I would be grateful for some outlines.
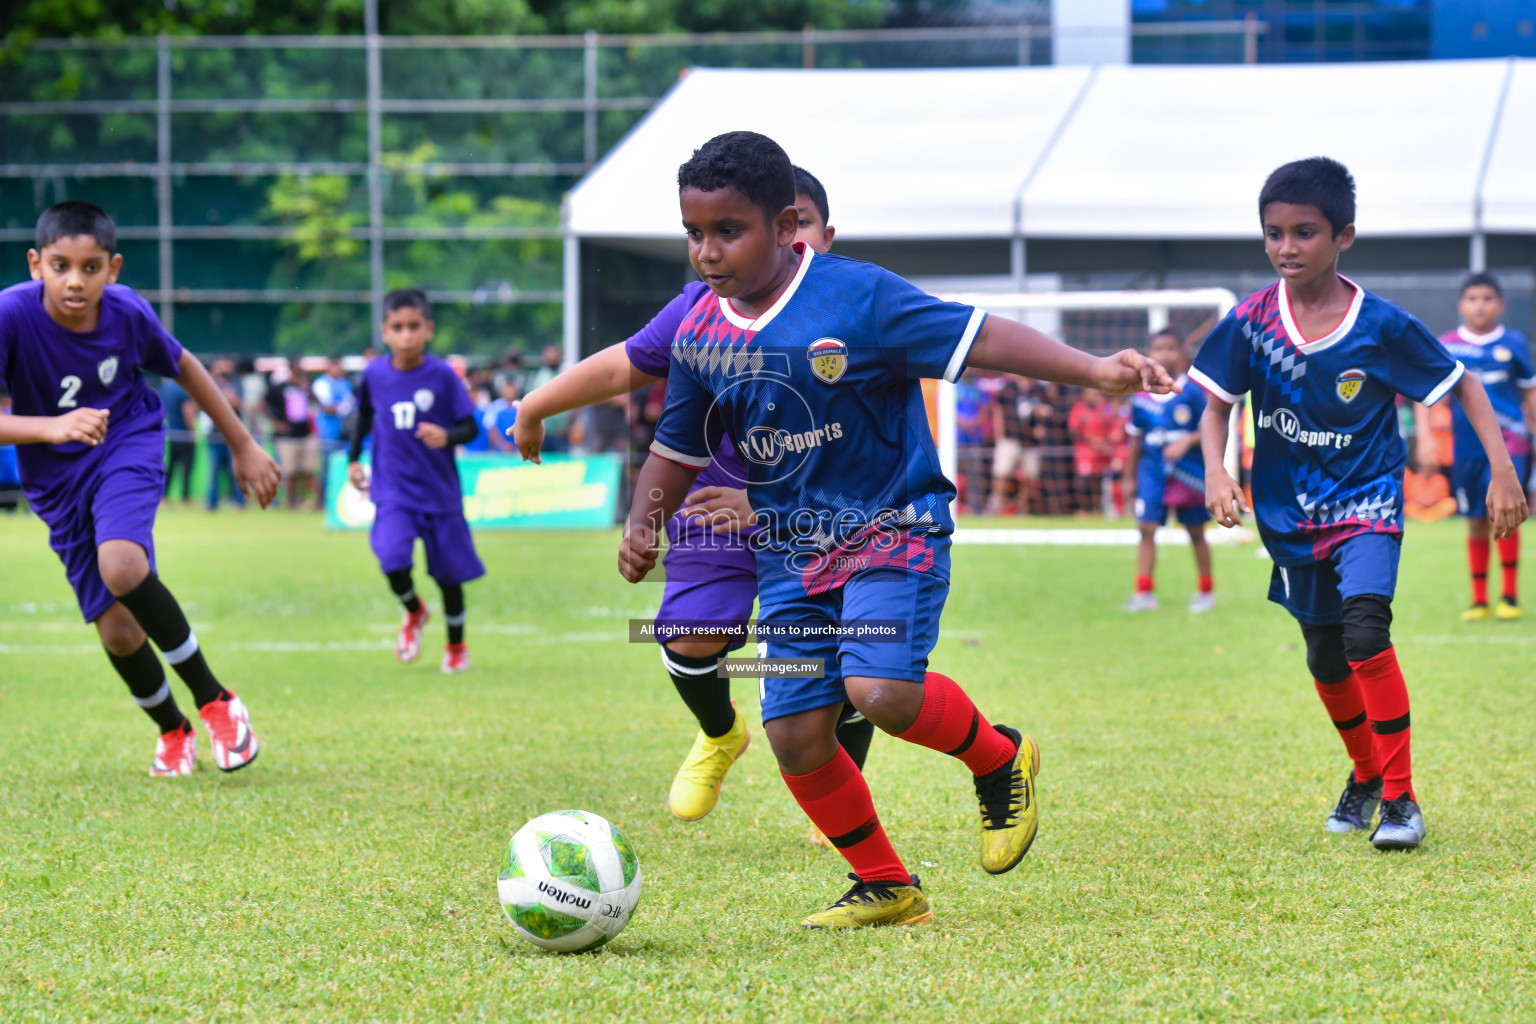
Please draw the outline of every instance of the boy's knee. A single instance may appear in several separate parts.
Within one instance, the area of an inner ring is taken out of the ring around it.
[[[119,597],[132,591],[148,577],[150,570],[147,553],[141,546],[131,541],[113,540],[102,543],[97,550],[98,572],[111,594]]]
[[[1326,685],[1341,683],[1350,677],[1353,671],[1345,652],[1342,625],[1319,626],[1302,624],[1301,628],[1307,646],[1307,664],[1315,680]]]
[[[671,640],[664,645],[671,653],[685,657],[698,658],[711,657],[724,654],[727,643],[723,637],[707,636],[702,637],[691,636]]]
[[[763,725],[781,772],[792,776],[809,774],[826,765],[836,756],[838,743],[835,732],[836,714],[818,714],[814,713],[774,718]]]
[[[140,649],[146,641],[146,635],[132,615],[123,605],[114,603],[95,623],[103,647],[110,653],[119,657],[127,657]]]
[[[1366,661],[1391,648],[1390,627],[1393,619],[1389,599],[1381,594],[1354,595],[1343,602],[1343,644],[1346,656],[1352,664]]]

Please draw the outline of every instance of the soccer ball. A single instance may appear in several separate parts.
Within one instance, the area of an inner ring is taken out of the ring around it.
[[[544,949],[559,952],[581,952],[599,948],[626,927],[641,895],[641,869],[633,845],[624,833],[597,814],[579,810],[562,810],[534,817],[513,835],[502,859],[497,882],[499,901],[518,935]]]

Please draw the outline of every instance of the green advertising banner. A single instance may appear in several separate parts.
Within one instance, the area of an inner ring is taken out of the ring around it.
[[[459,455],[457,462],[463,491],[465,517],[473,529],[604,529],[614,526],[623,459],[617,454],[565,456],[544,454],[542,466],[523,462],[515,455],[468,453]],[[328,465],[325,525],[327,529],[368,529],[374,521],[374,504],[347,481],[347,454],[333,452]]]

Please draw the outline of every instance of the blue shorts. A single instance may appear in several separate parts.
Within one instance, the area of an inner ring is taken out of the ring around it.
[[[164,473],[158,455],[153,463],[134,461],[113,466],[102,464],[82,476],[69,501],[43,517],[50,530],[50,545],[63,562],[81,612],[86,622],[95,622],[116,600],[99,573],[97,547],[109,540],[128,540],[145,549],[151,572],[156,571],[152,526],[164,491]]]
[[[377,509],[370,535],[371,546],[384,573],[411,569],[413,565],[413,548],[416,537],[423,539],[426,552],[428,574],[441,585],[457,585],[485,576],[485,569],[475,550],[470,529],[461,511],[425,512],[394,505],[380,505]]]
[[[1165,524],[1170,509],[1174,511],[1180,524],[1186,526],[1198,526],[1210,521],[1211,517],[1203,502],[1203,495],[1166,473],[1161,465],[1154,466],[1144,457],[1137,471],[1137,496],[1134,506],[1134,516],[1139,523]]]
[[[774,594],[775,587],[764,588],[758,620],[765,623],[793,623],[811,627],[821,624],[846,624],[875,619],[904,621],[907,635],[896,642],[825,637],[796,640],[772,640],[758,645],[760,658],[824,659],[825,675],[822,679],[765,677],[760,684],[761,712],[764,721],[846,701],[845,676],[860,676],[921,682],[926,674],[928,658],[938,638],[939,624],[948,590],[948,581],[935,575],[908,569],[870,569],[854,576],[841,588],[813,595],[794,593]]]
[[[1486,499],[1491,480],[1491,467],[1484,452],[1480,448],[1474,456],[1455,459],[1451,467],[1451,481],[1453,493],[1456,499],[1458,514],[1468,518],[1487,519]],[[1531,465],[1531,455],[1512,456],[1522,490],[1528,485]]]
[[[716,534],[696,524],[683,524],[676,517],[668,523],[669,548],[663,558],[666,580],[663,598],[656,619],[670,626],[698,622],[698,633],[728,628],[739,631],[741,639],[731,639],[726,649],[733,652],[745,645],[746,631],[757,595],[756,556],[750,544],[739,534]],[[668,635],[658,631],[658,642],[665,643]]]
[[[1286,608],[1298,621],[1310,625],[1332,625],[1342,623],[1342,604],[1345,599],[1364,594],[1377,594],[1390,599],[1394,596],[1401,548],[1401,537],[1392,534],[1368,533],[1343,541],[1327,560],[1290,567],[1274,566],[1268,599]]]

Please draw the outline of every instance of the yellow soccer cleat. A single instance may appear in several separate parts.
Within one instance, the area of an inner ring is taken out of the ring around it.
[[[746,750],[750,740],[745,719],[738,710],[731,729],[722,737],[712,738],[699,731],[692,748],[674,778],[669,794],[669,808],[675,816],[686,821],[696,821],[708,814],[717,804],[722,781],[730,767]]]
[[[974,782],[982,819],[981,866],[990,874],[1006,873],[1022,861],[1036,837],[1038,825],[1038,811],[1034,780],[1039,771],[1040,757],[1037,745],[1031,738],[1010,727],[995,725],[996,730],[1012,739],[1018,745],[1018,752],[1012,762],[985,776],[975,777]]]
[[[865,882],[851,872],[848,877],[855,885],[828,908],[811,915],[802,922],[803,927],[815,929],[855,928],[926,923],[933,919],[930,905],[917,876],[911,876],[910,884],[891,882]]]
[[[1465,622],[1483,621],[1492,617],[1492,613],[1487,604],[1475,604],[1462,612],[1459,617],[1460,621]]]
[[[1520,619],[1523,614],[1521,607],[1512,600],[1506,597],[1500,601],[1494,612],[1495,617],[1500,620],[1511,621]]]

